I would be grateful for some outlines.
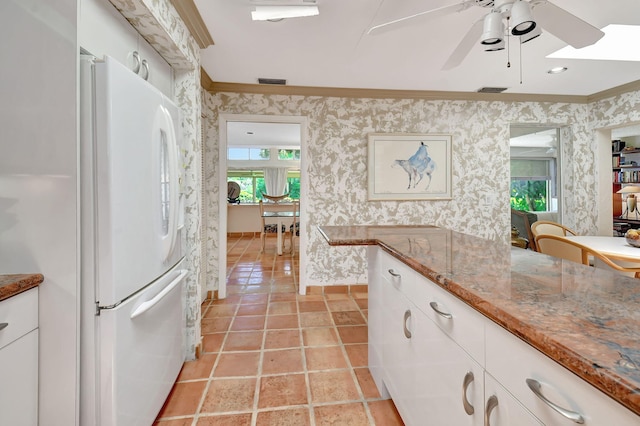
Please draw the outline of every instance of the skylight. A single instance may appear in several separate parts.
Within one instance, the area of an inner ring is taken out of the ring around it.
[[[640,26],[630,25],[609,24],[601,30],[606,34],[598,42],[590,46],[579,49],[568,46],[550,54],[547,58],[585,59],[596,60],[635,61],[640,61],[640,50],[637,46],[637,42],[640,38]]]

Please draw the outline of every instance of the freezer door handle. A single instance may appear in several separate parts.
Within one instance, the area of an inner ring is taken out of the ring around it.
[[[157,304],[182,281],[187,274],[189,270],[181,270],[177,278],[174,280],[155,296],[151,299],[141,304],[134,310],[130,316],[131,320],[141,315],[151,309]]]

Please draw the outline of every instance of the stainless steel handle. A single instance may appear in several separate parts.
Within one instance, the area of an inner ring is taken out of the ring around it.
[[[465,412],[469,415],[474,415],[474,408],[469,402],[466,395],[468,387],[474,380],[473,372],[468,371],[465,375],[463,380],[462,391],[462,401]]]
[[[133,51],[132,54],[132,56],[135,61],[135,62],[132,69],[134,73],[138,73],[140,69],[141,61],[139,54],[137,51]]]
[[[407,339],[409,339],[413,336],[412,335],[411,331],[407,328],[407,322],[410,318],[411,316],[411,312],[410,310],[406,310],[404,314],[404,319],[403,324],[404,334]]]
[[[3,323],[0,323],[0,331],[6,328],[7,326],[8,328],[9,323],[5,323],[7,322]]]
[[[442,311],[439,308],[439,306],[437,302],[430,302],[430,305],[433,310],[441,316],[447,319],[452,319],[452,314]]]
[[[584,419],[581,414],[563,408],[554,403],[548,399],[542,394],[540,382],[531,378],[527,378],[526,382],[531,391],[546,404],[551,408],[566,418],[576,423],[580,424],[584,424]]]
[[[490,417],[492,412],[498,405],[498,399],[496,395],[492,395],[487,401],[485,409],[484,424],[484,426],[490,426]]]
[[[144,80],[148,81],[150,75],[150,71],[148,63],[146,60],[147,59],[143,59],[141,63],[142,68],[145,70],[145,74],[143,77]]]
[[[397,273],[392,269],[390,269],[389,268],[388,273],[394,277],[401,277],[401,274]]]

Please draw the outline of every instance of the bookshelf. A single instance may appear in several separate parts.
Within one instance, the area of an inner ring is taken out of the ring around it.
[[[640,228],[640,213],[627,214],[626,217],[621,217],[625,210],[622,196],[616,192],[628,185],[640,185],[640,148],[633,147],[621,140],[614,140],[612,143],[612,189],[613,211],[613,228],[619,235],[624,233],[628,228]]]

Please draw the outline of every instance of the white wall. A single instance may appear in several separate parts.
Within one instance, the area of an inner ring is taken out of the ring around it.
[[[42,273],[46,280],[40,285],[39,322],[39,425],[77,425],[77,387],[76,383],[79,273],[78,268],[77,121],[76,97],[77,93],[77,0],[3,0],[0,4],[0,54],[3,65],[0,69],[0,203],[0,273]]]

